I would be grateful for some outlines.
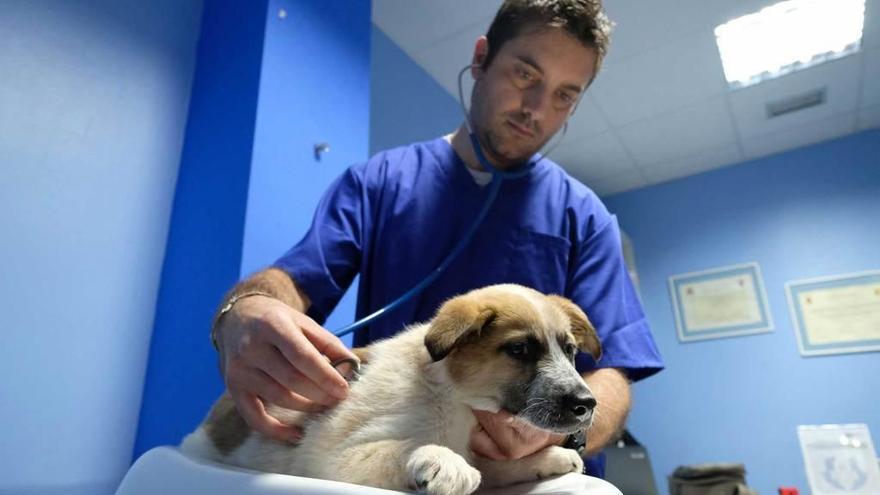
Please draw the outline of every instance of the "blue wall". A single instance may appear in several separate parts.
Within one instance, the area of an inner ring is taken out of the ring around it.
[[[880,435],[880,411],[876,393],[880,388],[880,356],[877,352],[804,358],[799,353],[784,290],[785,281],[880,268],[880,131],[874,130],[660,185],[613,196],[605,200],[633,240],[644,305],[668,370],[636,386],[635,407],[629,424],[634,434],[645,443],[651,455],[657,478],[665,491],[666,476],[678,465],[715,461],[745,462],[749,481],[760,493],[775,493],[778,486],[798,486],[802,493],[809,492],[796,431],[797,424],[867,423],[876,440]],[[669,275],[752,261],[760,263],[775,327],[772,333],[683,344],[678,341],[667,285]]]
[[[370,2],[365,0],[325,2],[313,1],[271,0],[267,20],[256,127],[254,140],[241,270],[243,276],[257,271],[274,261],[298,241],[310,226],[316,205],[329,184],[349,166],[368,159],[370,85]],[[356,281],[324,325],[331,330],[340,328],[354,320]],[[318,160],[314,155],[315,143],[328,143],[331,149]],[[282,18],[276,14],[283,9],[289,14]]]
[[[160,444],[176,444],[206,414],[209,403],[223,391],[216,364],[216,355],[209,341],[211,317],[223,294],[238,279],[262,51],[266,4],[253,1],[246,10],[236,0],[210,0],[205,2],[197,64],[163,270],[134,456]]]
[[[271,263],[305,233],[321,192],[348,164],[367,159],[369,96],[369,45],[370,3],[365,0],[308,1],[278,0],[244,3],[233,0],[206,1],[192,101],[163,274],[135,454],[135,458],[157,444],[176,444],[197,426],[223,389],[215,354],[208,339],[211,318],[224,293],[241,278]],[[320,162],[313,159],[313,144],[328,141],[332,150]],[[355,301],[351,296],[341,305],[339,320],[351,320]]]
[[[387,149],[419,141],[432,139],[453,131],[464,121],[458,102],[379,29],[374,26],[372,30],[371,101],[369,150],[371,154]]]
[[[39,0],[0,0],[0,210],[0,307],[3,315],[0,330],[0,494],[32,494],[99,495],[112,493],[127,468],[134,441],[153,319],[192,82],[201,8],[201,0],[98,0],[79,2]]]

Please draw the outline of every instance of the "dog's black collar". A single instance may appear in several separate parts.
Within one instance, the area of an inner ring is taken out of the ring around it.
[[[567,448],[574,450],[582,457],[585,455],[586,449],[586,436],[584,430],[579,430],[574,433],[569,435],[566,440],[562,445],[562,447]]]

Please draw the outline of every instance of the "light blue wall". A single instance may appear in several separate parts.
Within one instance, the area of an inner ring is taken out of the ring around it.
[[[783,286],[786,281],[880,268],[880,131],[874,130],[653,187],[612,196],[605,201],[633,240],[645,309],[668,369],[637,385],[630,427],[651,453],[656,475],[665,492],[666,477],[677,465],[717,461],[745,462],[749,481],[760,493],[775,493],[778,486],[796,486],[809,493],[795,428],[800,424],[867,423],[876,440],[880,435],[880,408],[876,392],[880,389],[880,353],[868,353],[805,358],[800,357]],[[760,263],[775,327],[772,333],[682,344],[677,339],[667,284],[669,275],[752,261]]]
[[[0,212],[0,336],[0,494],[111,494],[127,468],[134,439],[148,347],[191,86],[201,7],[201,0],[120,1],[106,0],[85,2],[8,0],[0,1]]]
[[[372,27],[370,139],[369,148],[371,154],[387,149],[419,141],[427,140],[447,134],[459,126],[463,120],[459,105],[447,92],[376,26]],[[466,62],[470,54],[463,54]]]
[[[273,0],[269,4],[262,67],[241,263],[241,275],[245,276],[268,266],[302,238],[310,226],[318,201],[329,185],[350,166],[368,159],[370,95],[370,0],[303,1]],[[354,321],[357,282],[356,281],[324,325],[332,331]],[[327,143],[331,149],[318,160],[313,153],[316,143]],[[282,10],[288,13],[283,18],[276,15]],[[351,336],[343,340],[350,344]]]

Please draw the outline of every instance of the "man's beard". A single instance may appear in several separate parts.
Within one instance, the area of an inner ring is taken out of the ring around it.
[[[498,132],[492,127],[477,128],[477,134],[488,158],[503,166],[513,166],[520,165],[528,161],[546,144],[546,139],[535,146],[521,147],[519,151],[504,151],[505,141],[510,144],[513,139]],[[526,126],[514,120],[518,125]],[[499,125],[507,125],[503,123]]]

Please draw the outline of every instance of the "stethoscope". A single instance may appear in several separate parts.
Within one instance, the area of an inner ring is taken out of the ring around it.
[[[512,171],[504,171],[493,166],[485,156],[470,122],[469,112],[464,102],[462,81],[464,73],[475,66],[469,64],[459,72],[458,79],[459,102],[461,107],[472,147],[478,160],[483,167],[492,174],[486,199],[480,211],[465,233],[443,261],[421,281],[404,294],[385,306],[347,326],[333,332],[338,337],[344,336],[365,326],[408,301],[420,293],[438,278],[460,254],[473,237],[476,231],[482,223],[497,196],[503,181],[517,179],[523,177],[531,172],[537,164],[541,160],[561,142],[567,132],[568,124],[566,119],[560,140],[544,153],[539,155],[523,165]],[[577,102],[573,107],[570,116],[577,106]]]

